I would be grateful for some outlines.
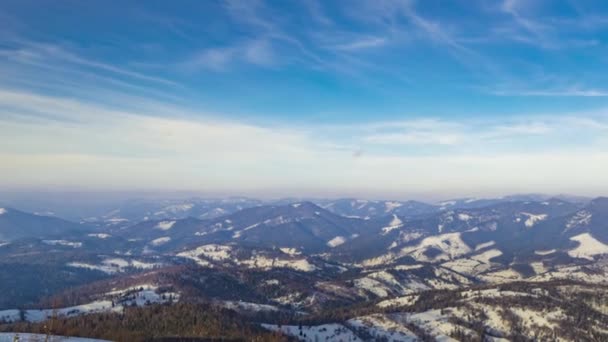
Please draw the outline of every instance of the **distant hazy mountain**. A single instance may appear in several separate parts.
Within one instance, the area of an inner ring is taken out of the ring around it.
[[[407,217],[411,217],[423,215],[438,211],[439,207],[437,206],[416,201],[384,201],[353,199],[339,199],[328,201],[318,201],[317,203],[324,208],[332,212],[343,216],[361,218],[368,218],[383,216],[391,214]]]
[[[243,198],[213,199],[205,199],[193,198],[182,200],[163,200],[143,199],[127,201],[97,216],[83,218],[83,221],[108,226],[126,226],[149,220],[174,219],[181,219],[189,217],[201,219],[211,219],[229,214],[250,207],[262,205],[262,201],[253,199]]]
[[[10,241],[18,239],[31,237],[38,238],[48,237],[62,234],[75,233],[89,229],[89,227],[54,217],[32,214],[9,208],[0,208],[0,241]]]

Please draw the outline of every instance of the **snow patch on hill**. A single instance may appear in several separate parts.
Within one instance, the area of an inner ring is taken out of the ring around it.
[[[388,289],[382,283],[375,279],[368,277],[357,279],[354,280],[354,285],[358,288],[374,294],[376,296],[381,298],[386,297],[389,295]]]
[[[207,245],[201,246],[193,250],[182,252],[176,255],[185,258],[191,259],[196,261],[200,260],[201,256],[214,261],[223,261],[231,259],[232,247],[223,245],[211,244]],[[206,262],[205,265],[209,265]]]
[[[50,341],[73,342],[111,342],[106,340],[83,338],[79,337],[61,336],[53,335],[38,334],[26,333],[8,332],[0,333],[0,342],[24,341]]]
[[[425,238],[417,245],[413,247],[406,247],[401,250],[400,255],[404,256],[409,255],[420,261],[446,260],[453,259],[468,253],[472,250],[469,247],[461,238],[461,233],[448,233],[446,234],[442,234]],[[429,249],[435,249],[441,252],[436,256],[427,256],[426,254]]]
[[[382,228],[382,234],[385,235],[391,231],[399,228],[403,226],[403,222],[402,221],[398,216],[393,214],[393,218],[389,224],[388,226]]]
[[[96,234],[88,234],[87,236],[91,237],[95,237],[101,239],[106,239],[112,236],[110,234],[102,233],[98,233]]]
[[[310,342],[327,341],[357,341],[360,339],[349,329],[341,324],[327,324],[315,326],[307,326],[283,325],[279,326],[271,324],[262,324],[262,327],[271,331],[279,331],[285,334],[296,338],[302,341]]]
[[[160,221],[155,227],[156,229],[165,230],[169,230],[173,227],[176,222],[177,221]]]
[[[346,242],[346,239],[342,236],[337,236],[327,242],[327,246],[328,246],[332,248],[339,246]]]
[[[404,326],[401,322],[390,319],[395,316],[379,314],[374,314],[372,315],[364,316],[353,319],[347,321],[348,326],[354,328],[354,331],[363,330],[372,336],[374,340],[394,342],[413,342],[419,340],[416,334],[415,334]]]
[[[377,257],[364,260],[360,265],[365,267],[382,265],[390,262],[396,259],[406,256],[410,256],[418,261],[427,262],[445,261],[454,259],[471,252],[471,248],[461,239],[461,233],[446,233],[427,237],[414,246],[407,246],[398,251],[385,254]],[[392,249],[397,246],[395,242],[388,249]]]
[[[289,268],[300,271],[307,272],[311,272],[317,269],[316,267],[308,262],[306,259],[286,259],[272,258],[261,255],[257,255],[247,260],[241,261],[241,263],[252,268],[258,268],[267,270],[274,268]]]
[[[185,212],[190,210],[194,207],[194,203],[185,203],[181,204],[177,204],[171,205],[165,207],[161,210],[154,213],[155,216],[159,216],[166,215],[168,211],[169,213],[176,214],[181,212]]]
[[[450,322],[450,314],[457,316],[459,315],[452,313],[458,310],[455,308],[448,308],[441,310],[433,310],[412,314],[404,314],[404,319],[411,323],[413,323],[427,331],[438,341],[457,341],[450,337],[451,334],[457,326]],[[465,331],[469,329],[461,328]]]
[[[531,309],[527,307],[525,308],[514,307],[509,310],[517,315],[528,329],[532,329],[539,326],[554,329],[557,327],[556,321],[562,320],[565,316],[561,310],[550,312],[542,312]]]
[[[167,243],[171,241],[171,238],[169,237],[160,237],[162,238],[158,238],[151,241],[151,244],[154,246],[159,246]]]
[[[402,206],[402,203],[398,202],[390,201],[388,201],[384,203],[385,205],[385,212],[388,213],[392,212],[393,210]]]
[[[256,312],[271,312],[280,310],[276,306],[263,304],[254,303],[239,301],[223,301],[221,304],[222,307],[233,310],[241,312],[241,311]]]
[[[288,255],[294,256],[301,255],[301,252],[294,248],[285,247],[281,247],[283,248],[280,248],[280,251]]]
[[[394,306],[406,306],[415,304],[419,298],[419,295],[406,295],[408,296],[404,296],[396,298],[385,300],[378,303],[377,306],[384,308]]]
[[[513,269],[509,268],[510,269],[505,269],[491,272],[480,275],[479,278],[486,282],[491,283],[501,283],[515,281],[523,279],[522,275]]]
[[[530,281],[548,281],[564,279],[582,281],[588,283],[604,284],[608,283],[608,275],[602,267],[592,267],[591,272],[586,266],[567,266],[563,267],[559,267],[540,274],[528,279]]]
[[[462,221],[467,221],[471,219],[472,218],[469,214],[463,213],[459,213],[458,215],[458,219]]]
[[[105,298],[85,304],[81,305],[55,309],[36,309],[24,310],[23,315],[26,321],[31,322],[39,322],[50,318],[56,315],[60,317],[71,317],[86,314],[105,312],[115,312],[119,313],[123,311],[125,307],[136,306],[143,306],[152,303],[164,303],[170,300],[178,300],[180,296],[176,293],[172,292],[158,293],[156,287],[151,288],[139,288],[132,291],[125,290],[112,292],[105,295]],[[0,321],[14,322],[21,320],[21,312],[17,309],[6,310],[0,311]]]
[[[527,217],[527,218],[524,223],[525,226],[529,228],[533,227],[536,223],[544,220],[547,219],[548,215],[544,214],[533,214],[524,212],[520,213],[520,214]]]
[[[592,213],[586,210],[582,210],[578,212],[566,223],[566,230],[568,230],[576,227],[585,226],[589,225],[591,221],[592,217]]]
[[[303,258],[298,259],[288,258],[271,257],[256,251],[255,254],[247,259],[238,259],[235,254],[235,250],[230,246],[211,244],[198,247],[196,249],[178,253],[177,256],[193,260],[198,264],[204,267],[213,267],[213,262],[228,262],[244,266],[249,268],[262,269],[283,268],[289,268],[300,271],[309,272],[316,270],[316,268],[313,264],[309,263],[307,259]]]
[[[83,247],[81,242],[75,242],[64,240],[43,240],[43,243],[50,245],[58,246],[56,245],[63,246],[77,248]]]
[[[489,260],[493,258],[502,255],[502,251],[495,249],[491,249],[479,254],[472,256],[468,258],[462,258],[450,261],[442,264],[442,266],[450,269],[456,272],[463,274],[472,275],[474,276],[487,271],[492,268],[492,264]]]
[[[475,250],[476,251],[492,246],[495,244],[495,241],[490,241],[476,245]]]
[[[399,265],[393,268],[396,270],[410,270],[419,269],[424,267],[424,265],[420,264],[416,264],[412,265]]]
[[[574,249],[567,252],[571,257],[588,259],[593,260],[595,256],[608,253],[608,245],[604,244],[596,239],[588,233],[584,233],[570,238],[570,240],[579,242],[579,245]]]
[[[530,263],[530,265],[533,269],[536,274],[541,274],[547,272],[547,268],[544,266],[543,262],[534,262]]]
[[[105,222],[109,225],[117,225],[123,223],[129,222],[129,220],[125,218],[115,217],[116,218],[111,218],[104,221]]]
[[[93,264],[81,262],[71,262],[66,265],[70,267],[82,268],[99,271],[103,272],[107,274],[113,274],[126,271],[128,268],[143,269],[152,269],[163,265],[159,263],[149,263],[136,260],[127,260],[119,258],[110,258],[102,261],[101,264]]]

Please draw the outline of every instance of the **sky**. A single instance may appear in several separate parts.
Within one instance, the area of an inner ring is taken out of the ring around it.
[[[0,191],[187,191],[210,195],[364,197],[404,199],[427,197],[489,196],[526,192],[608,195],[608,1],[491,0],[383,0],[323,1],[319,0],[99,1],[56,1],[4,0],[0,4]]]

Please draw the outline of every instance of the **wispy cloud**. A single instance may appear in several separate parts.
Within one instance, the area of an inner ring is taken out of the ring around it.
[[[533,20],[528,19],[528,18],[521,14],[521,8],[526,6],[526,2],[523,2],[519,0],[504,0],[502,3],[501,8],[504,12],[512,16],[516,23],[526,31],[532,34],[538,38],[543,38],[545,32],[547,27]]]
[[[579,17],[565,19],[544,14],[544,4],[530,5],[529,1],[461,2],[453,4],[480,20],[464,20],[458,15],[429,9],[429,2],[389,0],[326,3],[319,1],[289,2],[278,6],[266,1],[226,1],[212,3],[219,19],[199,22],[193,16],[184,21],[151,13],[142,22],[170,30],[166,49],[120,53],[115,46],[82,46],[76,42],[48,39],[43,43],[0,33],[5,43],[0,48],[0,154],[0,185],[74,185],[164,187],[217,187],[240,189],[294,188],[370,191],[451,189],[455,191],[477,186],[481,188],[526,186],[526,191],[541,190],[538,186],[554,186],[551,192],[568,191],[563,184],[592,188],[594,184],[608,184],[607,149],[608,117],[605,110],[567,114],[551,103],[576,98],[577,103],[600,103],[608,92],[597,67],[603,65],[603,36],[597,34],[608,22],[601,16],[579,11]],[[253,96],[242,96],[237,104],[245,114],[232,112],[234,98],[230,84],[256,90],[263,81],[269,101],[261,101]],[[515,95],[519,104],[545,104],[544,115],[519,113],[516,108],[500,108]],[[323,125],[310,118],[322,112],[339,113],[326,119],[334,125]],[[272,85],[263,78],[248,77],[266,72],[282,81]],[[168,48],[180,44],[176,40],[189,42],[172,51]],[[113,58],[106,58],[93,52],[102,50]],[[220,79],[223,87],[206,86]],[[591,63],[581,64],[580,51]],[[296,105],[288,100],[306,98]],[[218,113],[203,109],[208,105]],[[238,120],[247,115],[248,123]]]
[[[503,96],[512,96],[535,97],[604,97],[608,96],[608,91],[593,89],[568,88],[566,89],[526,90],[498,90],[492,91],[493,94]]]
[[[362,38],[357,40],[346,43],[336,45],[335,48],[339,50],[345,50],[349,51],[365,49],[373,48],[383,46],[387,43],[387,39],[383,37],[368,37]]]
[[[252,40],[246,42],[227,47],[207,48],[194,54],[184,61],[180,62],[180,67],[190,70],[205,69],[216,71],[228,71],[241,64],[250,64],[258,66],[269,67],[276,65],[277,62],[270,42],[266,40]]]
[[[390,145],[457,145],[466,139],[463,135],[456,133],[428,132],[406,132],[401,134],[395,133],[389,133],[372,135],[365,138],[364,141],[370,143]]]
[[[26,64],[38,64],[55,62],[62,63],[68,63],[79,66],[92,68],[98,70],[145,81],[174,86],[178,84],[174,81],[159,77],[149,75],[92,59],[83,57],[69,51],[65,48],[57,44],[42,43],[24,40],[13,42],[13,47],[6,47],[0,50],[0,56]]]
[[[487,154],[510,152],[526,153],[533,146],[529,145],[532,140],[534,148],[540,151],[547,151],[564,148],[581,148],[588,144],[600,141],[604,131],[608,128],[608,116],[604,115],[604,110],[596,113],[585,113],[569,116],[549,116],[545,115],[525,116],[513,119],[479,118],[475,119],[447,120],[437,119],[414,120],[398,122],[373,123],[362,127],[350,127],[351,135],[360,135],[359,146],[365,146],[382,145],[386,147],[410,146],[418,148],[416,152],[431,155],[451,155],[471,152]],[[576,136],[582,134],[585,138],[579,141],[560,142],[564,136]]]
[[[478,188],[501,190],[526,186],[528,191],[544,190],[551,185],[554,191],[568,191],[562,184],[570,184],[580,190],[606,179],[608,156],[591,152],[599,150],[597,142],[569,140],[565,146],[537,146],[540,150],[510,144],[524,137],[542,136],[548,141],[583,132],[588,135],[603,136],[608,125],[606,114],[589,114],[584,121],[574,115],[560,118],[544,117],[496,121],[479,119],[459,120],[426,119],[394,122],[379,122],[332,129],[319,126],[297,127],[287,124],[270,126],[246,124],[206,115],[194,115],[188,118],[170,118],[159,116],[158,111],[189,111],[176,107],[158,108],[154,111],[121,111],[82,101],[19,91],[2,90],[0,94],[0,111],[13,113],[0,119],[3,165],[0,169],[0,184],[6,186],[67,186],[85,184],[111,188],[182,189],[185,179],[189,189],[253,192],[263,189],[283,189],[283,194],[299,190],[309,194],[323,194],[323,188],[338,192],[348,188],[361,194],[369,191],[386,194],[396,187],[406,187],[414,191],[435,191],[438,183],[448,192],[464,191],[473,184]],[[584,175],[593,181],[573,182],[568,173],[581,169],[573,165],[594,165],[584,169]],[[388,152],[372,148],[379,143],[397,146]],[[423,153],[398,149],[405,144],[414,146]],[[373,189],[360,185],[363,178]],[[347,145],[359,146],[352,149],[343,149]],[[452,148],[458,146],[457,154]],[[109,171],[119,169],[120,173]]]

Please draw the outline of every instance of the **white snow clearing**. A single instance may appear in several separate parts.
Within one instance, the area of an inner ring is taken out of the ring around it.
[[[285,268],[289,268],[300,271],[309,272],[316,270],[316,267],[304,258],[297,259],[287,258],[270,257],[259,252],[251,256],[247,259],[238,259],[234,251],[231,246],[210,244],[199,247],[193,250],[185,251],[177,254],[177,256],[186,258],[194,261],[201,266],[206,267],[214,267],[213,262],[219,262],[224,263],[228,262],[237,265],[242,265],[251,268],[260,269]]]
[[[549,250],[537,250],[533,252],[536,253],[534,254],[543,256],[552,254],[556,252],[556,249],[553,249]]]
[[[64,240],[43,240],[43,243],[50,245],[59,246],[63,246],[77,248],[83,247],[81,242],[75,242]]]
[[[171,229],[174,225],[177,222],[175,221],[160,221],[155,227],[156,229],[165,230],[165,231]]]
[[[400,255],[410,255],[417,260],[422,261],[445,260],[453,259],[459,256],[469,253],[472,250],[462,241],[460,233],[448,233],[435,236],[431,236],[423,239],[417,246],[411,247],[406,247],[401,250]],[[430,249],[435,249],[441,252],[439,255],[431,257],[427,256],[426,253]]]
[[[112,236],[109,234],[103,233],[99,233],[97,234],[88,234],[87,236],[91,237],[95,237],[101,239],[106,239]]]
[[[346,242],[346,239],[342,236],[337,236],[327,242],[327,246],[332,247],[332,248],[341,245]]]
[[[458,215],[458,219],[462,221],[467,221],[471,219],[472,218],[471,215],[464,213],[459,213]]]
[[[509,268],[510,269],[506,269],[487,273],[485,273],[479,276],[480,279],[486,282],[491,283],[499,283],[510,282],[519,280],[523,279],[522,275],[513,269]]]
[[[301,253],[301,252],[294,248],[284,247],[278,249],[280,250],[280,251],[288,255],[295,256],[300,255]]]
[[[171,239],[170,237],[160,237],[162,238],[158,238],[151,241],[151,244],[154,246],[159,246],[167,243],[172,240]]]
[[[55,315],[61,317],[72,317],[84,314],[107,312],[122,312],[125,307],[134,306],[141,306],[153,303],[162,303],[175,300],[179,300],[180,294],[172,292],[156,293],[157,287],[155,286],[145,288],[142,286],[132,290],[128,289],[120,291],[115,291],[105,294],[105,298],[90,303],[69,307],[53,309],[33,309],[21,311],[17,309],[12,309],[0,311],[0,321],[13,322],[20,321],[22,317],[29,322],[40,322],[50,318]]]
[[[188,258],[194,260],[198,260],[200,256],[210,259],[214,261],[222,261],[230,259],[231,257],[232,248],[229,246],[211,244],[207,245],[201,246],[193,250],[182,252],[176,255],[178,256]]]
[[[476,245],[475,250],[476,251],[492,246],[495,244],[495,241],[490,241]]]
[[[104,221],[111,225],[116,225],[122,223],[129,222],[129,220],[124,218],[111,218]]]
[[[403,226],[403,222],[402,221],[398,216],[393,214],[393,218],[389,224],[388,226],[382,228],[382,234],[384,235],[388,233],[393,230],[397,229]]]
[[[408,296],[404,296],[392,299],[385,300],[378,303],[377,306],[383,308],[394,306],[398,307],[411,305],[416,303],[419,298],[419,295],[406,295]]]
[[[81,262],[71,262],[66,265],[70,267],[83,268],[93,270],[97,270],[109,274],[113,274],[126,271],[128,268],[143,269],[152,269],[163,265],[159,263],[149,263],[136,260],[127,260],[119,258],[110,258],[102,261],[101,264],[93,264]]]
[[[566,230],[568,230],[576,227],[585,226],[589,225],[591,221],[592,217],[592,213],[586,210],[582,210],[578,212],[567,222],[566,226]]]
[[[579,242],[579,246],[571,250],[567,252],[571,257],[588,259],[593,260],[595,256],[608,253],[608,245],[604,244],[596,239],[588,233],[584,233],[570,238],[570,240]]]
[[[401,322],[392,320],[390,315],[376,314],[356,318],[347,321],[347,325],[356,331],[363,330],[372,336],[374,340],[379,340],[393,342],[413,342],[419,340],[416,334],[415,334],[404,326]]]
[[[270,324],[262,324],[262,327],[271,331],[279,331],[287,335],[295,337],[302,341],[310,342],[325,341],[357,341],[360,339],[349,329],[341,324],[327,324],[315,326],[297,326],[283,325],[279,326]]]
[[[527,218],[524,223],[524,225],[528,228],[532,228],[536,223],[544,220],[547,219],[548,215],[544,214],[533,214],[524,212],[520,213],[520,214],[527,217]]]
[[[286,259],[272,258],[260,255],[257,255],[247,260],[241,261],[241,263],[251,268],[258,268],[268,270],[274,268],[289,268],[300,271],[307,272],[311,272],[317,269],[316,267],[308,262],[306,259]]]
[[[487,271],[491,269],[493,265],[489,260],[493,258],[502,255],[502,251],[495,249],[490,249],[492,250],[487,250],[479,254],[472,256],[468,258],[462,258],[450,261],[442,264],[442,266],[450,269],[458,273],[470,275],[474,276]]]
[[[392,212],[393,210],[402,206],[402,203],[392,201],[388,201],[386,202],[385,203],[385,208],[386,208],[385,212],[388,213]]]

